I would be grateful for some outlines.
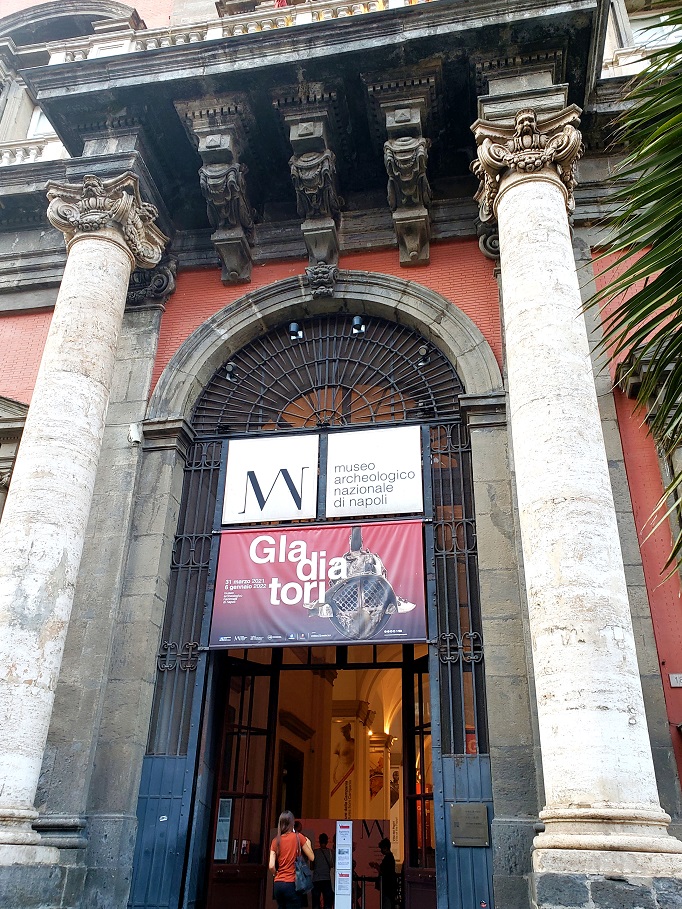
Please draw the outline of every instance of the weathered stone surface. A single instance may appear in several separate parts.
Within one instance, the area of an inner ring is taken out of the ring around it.
[[[80,184],[50,185],[49,217],[67,235],[69,254],[5,508],[0,533],[3,556],[0,575],[0,717],[4,731],[0,749],[0,775],[4,785],[0,801],[0,844],[36,842],[37,838],[29,823],[37,815],[33,806],[89,514],[129,276],[133,264],[152,265],[159,259],[164,238],[152,223],[156,210],[140,200],[136,178],[129,174],[103,183],[93,176]]]
[[[598,909],[656,909],[656,901],[650,884],[641,884],[632,882],[606,879],[608,880],[593,880],[590,887],[593,904]]]
[[[567,874],[546,874],[535,877],[535,896],[538,906],[547,907],[566,907],[566,909],[574,909],[588,905],[590,897],[587,880],[578,876]]]
[[[555,125],[543,135],[529,110],[517,113],[514,132],[505,144],[495,144],[493,133],[505,134],[498,124],[475,123],[480,158],[474,169],[482,181],[479,196],[482,220],[498,217],[511,426],[543,764],[546,806],[540,815],[548,829],[536,838],[536,870],[561,870],[558,853],[543,867],[540,851],[565,848],[566,871],[571,870],[570,845],[608,850],[617,837],[619,849],[656,850],[682,852],[682,844],[664,835],[669,818],[660,808],[646,723],[616,518],[578,285],[566,212],[575,183],[574,167],[582,148],[579,134],[570,123],[576,112],[569,109],[553,119]],[[548,307],[547,286],[553,288]]]
[[[680,909],[682,906],[682,881],[670,879],[654,879],[653,884],[654,893],[660,909]]]

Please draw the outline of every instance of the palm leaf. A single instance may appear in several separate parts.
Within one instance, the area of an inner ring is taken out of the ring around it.
[[[673,45],[652,52],[648,69],[630,86],[627,108],[616,125],[615,142],[628,150],[615,176],[617,183],[612,199],[615,211],[609,222],[611,232],[604,252],[596,260],[608,274],[607,282],[586,305],[601,308],[604,330],[602,344],[615,362],[627,358],[619,367],[619,378],[643,374],[637,397],[638,406],[649,408],[649,430],[666,458],[682,443],[682,235],[682,9],[669,13],[666,23],[674,27]],[[654,531],[677,510],[682,483],[682,474],[673,477],[658,505]],[[682,562],[682,532],[677,534],[666,567]]]

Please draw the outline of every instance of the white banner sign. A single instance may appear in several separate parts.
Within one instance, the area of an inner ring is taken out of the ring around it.
[[[352,821],[336,821],[336,835],[335,840],[336,844],[335,863],[334,867],[335,873],[335,898],[334,902],[336,909],[349,909],[353,906],[352,891],[353,878],[352,861],[353,846],[352,835],[353,826]]]
[[[317,505],[319,437],[315,433],[298,436],[272,437],[234,440],[229,442],[222,524],[235,524],[316,518]]]
[[[329,434],[328,440],[326,506],[326,518],[372,515],[423,513],[421,429],[418,425],[401,427]]]

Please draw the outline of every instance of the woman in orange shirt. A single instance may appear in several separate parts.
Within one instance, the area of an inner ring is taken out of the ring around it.
[[[314,853],[309,839],[293,830],[295,821],[293,814],[289,811],[283,811],[279,818],[277,835],[271,843],[270,851],[269,870],[275,874],[274,883],[274,896],[280,909],[300,909],[301,903],[300,897],[295,888],[295,864],[299,849],[310,861],[314,861]]]

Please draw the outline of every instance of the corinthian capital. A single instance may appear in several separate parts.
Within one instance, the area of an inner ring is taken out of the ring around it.
[[[48,206],[47,215],[50,223],[65,234],[67,243],[79,234],[86,233],[93,234],[105,228],[118,228],[138,268],[151,268],[158,263],[168,239],[154,224],[159,212],[153,205],[143,202],[140,196],[138,179],[133,173],[127,172],[119,177],[103,181],[93,175],[85,175],[82,184],[67,184],[48,182],[47,187]]]
[[[472,127],[478,146],[478,157],[470,167],[481,183],[475,197],[479,204],[481,222],[493,220],[495,203],[502,178],[509,173],[533,175],[549,168],[553,169],[566,189],[567,207],[569,212],[573,210],[577,163],[584,151],[581,134],[578,129],[580,109],[573,105],[554,117],[539,124],[534,109],[524,109],[517,112],[513,127],[506,127],[483,120],[477,120]]]

